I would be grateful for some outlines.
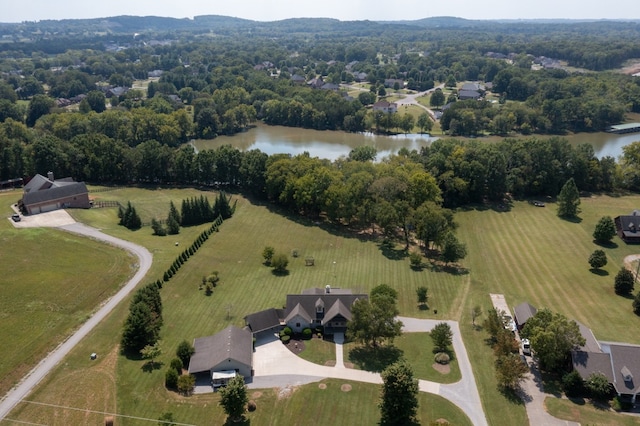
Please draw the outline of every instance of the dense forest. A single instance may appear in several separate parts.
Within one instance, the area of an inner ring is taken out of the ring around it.
[[[119,17],[102,20],[54,21],[0,25],[0,181],[47,172],[95,183],[167,183],[237,187],[301,213],[357,226],[412,227],[416,215],[473,203],[502,202],[506,196],[555,196],[566,181],[572,177],[581,191],[640,190],[640,148],[630,145],[619,163],[614,158],[596,158],[590,145],[571,146],[562,136],[567,133],[597,131],[622,122],[628,112],[640,112],[640,79],[614,70],[630,59],[640,58],[640,25],[634,22],[492,23],[443,18],[408,22],[343,22],[325,19],[297,19],[268,24],[215,16],[186,19]],[[372,163],[375,153],[357,149],[347,158],[330,161],[305,156],[267,155],[258,151],[243,152],[227,146],[197,153],[188,143],[191,138],[212,138],[244,131],[258,121],[268,124],[353,132],[401,130],[405,122],[399,113],[384,115],[370,106],[390,93],[425,91],[436,86],[448,88],[450,93],[439,124],[451,137],[493,134],[504,136],[501,142],[488,144],[478,139],[442,139],[419,152],[402,152],[397,156]],[[487,84],[494,99],[458,100],[457,89],[466,81]],[[358,80],[364,88],[355,96],[345,87]],[[403,87],[389,88],[387,81],[401,81]]]

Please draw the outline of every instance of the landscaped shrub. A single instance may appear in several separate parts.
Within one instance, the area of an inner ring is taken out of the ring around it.
[[[434,358],[437,363],[445,365],[449,363],[450,361],[450,357],[447,353],[443,352],[438,352],[435,356]]]
[[[581,376],[577,371],[573,370],[562,377],[562,382],[564,391],[567,396],[572,397],[583,395],[585,391],[584,382]]]
[[[170,364],[170,368],[172,368],[176,370],[177,372],[181,374],[183,366],[183,364],[182,360],[178,358],[175,358],[171,360]]]
[[[309,328],[304,328],[302,332],[303,339],[311,339],[311,338],[313,334],[312,330]]]
[[[194,348],[188,341],[184,340],[178,345],[176,352],[176,356],[182,361],[183,368],[188,368],[191,356],[196,352]]]
[[[288,326],[287,326],[282,329],[280,333],[282,335],[286,335],[291,336],[293,332],[292,333],[292,329]]]
[[[250,400],[247,405],[247,411],[251,412],[255,411],[257,407],[255,401],[251,400]]]
[[[286,344],[287,343],[290,341],[291,337],[292,336],[286,335],[282,335],[280,338],[282,342]]]
[[[173,368],[169,368],[166,373],[165,376],[165,384],[166,388],[171,389],[177,389],[179,375],[177,370]]]

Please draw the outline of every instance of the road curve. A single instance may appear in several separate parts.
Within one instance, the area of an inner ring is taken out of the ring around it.
[[[152,264],[152,254],[145,248],[129,242],[105,234],[96,229],[80,223],[75,223],[68,225],[60,226],[58,229],[95,239],[129,251],[139,259],[138,269],[134,276],[112,297],[104,303],[96,313],[88,320],[72,335],[44,358],[10,391],[6,394],[0,402],[0,423],[16,405],[30,393],[33,389],[70,351],[128,295],[146,275]]]

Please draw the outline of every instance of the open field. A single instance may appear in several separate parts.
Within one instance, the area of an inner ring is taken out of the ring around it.
[[[288,293],[315,286],[331,285],[365,291],[382,282],[398,287],[400,311],[406,316],[440,318],[455,317],[462,303],[467,277],[426,270],[417,273],[410,268],[408,259],[401,250],[383,250],[368,236],[354,236],[337,229],[328,230],[302,218],[289,219],[269,210],[269,206],[253,204],[247,199],[233,196],[239,200],[236,215],[221,226],[219,233],[213,235],[162,290],[164,323],[161,346],[163,354],[159,360],[168,366],[179,341],[212,334],[231,324],[243,325],[243,316],[261,309],[282,306]],[[201,397],[185,399],[165,391],[163,386],[165,367],[149,372],[142,372],[143,361],[130,360],[112,351],[127,312],[127,306],[121,306],[88,338],[68,357],[69,361],[62,365],[45,380],[45,384],[33,395],[31,399],[77,407],[91,406],[100,411],[116,412],[155,419],[165,410],[186,414],[184,421],[202,425],[210,419],[211,409],[203,410]],[[154,254],[154,265],[148,281],[155,280],[203,228],[184,228],[178,236],[153,237],[149,227],[133,232],[117,226],[116,208],[72,212],[75,217],[106,232],[145,246]],[[169,200],[179,203],[182,198],[199,194],[197,190],[172,190],[119,189],[94,194],[104,200],[133,201],[144,222],[154,216],[165,217]],[[290,253],[293,248],[300,250],[300,258],[290,258],[289,275],[276,276],[262,264],[261,252],[264,245],[272,245],[279,251]],[[221,282],[210,297],[197,289],[202,277],[214,270],[220,271]],[[26,405],[15,411],[12,417],[30,421],[40,419],[42,408]],[[86,387],[82,394],[70,392],[66,394],[56,392],[70,377],[82,377],[81,381]],[[431,310],[420,310],[415,299],[415,288],[426,284],[429,288]],[[87,354],[95,351],[109,356],[110,364],[103,357],[96,363],[89,362]],[[315,267],[304,266],[304,256],[315,257]],[[366,396],[353,390],[352,395],[370,403]],[[93,395],[91,404],[86,395]],[[215,194],[207,193],[212,201]],[[113,366],[109,373],[106,364]],[[136,424],[128,419],[125,424]]]
[[[165,325],[162,332],[163,368],[149,372],[142,372],[143,361],[126,359],[113,350],[128,308],[123,305],[78,347],[31,398],[40,401],[156,419],[163,411],[172,411],[180,421],[203,424],[220,414],[215,395],[182,398],[163,390],[164,372],[179,342],[215,333],[230,323],[241,325],[246,314],[265,308],[283,306],[286,293],[328,284],[365,291],[380,283],[386,283],[398,288],[400,313],[405,316],[459,320],[466,347],[471,351],[471,360],[489,425],[526,424],[526,415],[522,403],[503,396],[496,390],[491,349],[485,343],[486,333],[471,325],[471,308],[478,304],[485,310],[490,307],[489,292],[504,293],[510,307],[523,301],[557,310],[592,327],[597,337],[603,339],[640,342],[627,331],[637,329],[640,322],[631,312],[630,301],[613,294],[613,278],[624,256],[637,252],[640,247],[630,247],[617,240],[618,246],[605,249],[609,257],[608,276],[593,275],[586,260],[597,246],[590,240],[593,227],[601,216],[628,213],[640,203],[640,197],[597,197],[583,200],[582,223],[570,223],[557,218],[553,204],[540,208],[516,201],[509,212],[471,210],[460,212],[455,217],[460,224],[458,235],[468,246],[469,256],[463,263],[471,273],[458,276],[429,270],[414,272],[401,250],[384,251],[366,235],[356,236],[338,228],[324,228],[303,218],[283,216],[269,207],[235,195],[239,202],[236,216],[225,223],[162,289]],[[72,211],[77,218],[106,232],[144,245],[154,253],[154,264],[150,278],[155,280],[202,229],[183,229],[178,237],[153,237],[149,228],[133,232],[118,227],[115,209]],[[200,194],[195,190],[174,190],[119,189],[95,194],[104,199],[133,200],[144,221],[166,215],[168,199],[177,203],[183,198]],[[279,251],[299,250],[301,257],[290,261],[289,275],[277,277],[262,263],[261,252],[264,245],[272,245]],[[220,271],[221,283],[208,298],[198,288],[201,277],[214,270]],[[11,416],[24,421],[38,421],[44,408],[25,404]],[[429,310],[421,311],[416,303],[415,288],[425,284],[429,289]],[[71,376],[86,386],[82,394],[58,392]],[[351,395],[357,397],[359,404],[368,403],[373,394],[354,386]],[[89,362],[87,354],[95,350],[102,355],[97,362]],[[251,418],[252,424],[261,424],[269,419],[259,418],[260,408]],[[308,255],[314,257],[316,266],[305,267],[303,258]],[[138,424],[132,420],[123,420],[121,424]],[[59,410],[62,419],[69,410]]]
[[[459,320],[466,347],[473,350],[471,361],[489,424],[496,425],[521,424],[526,420],[522,402],[502,396],[496,389],[493,353],[485,341],[487,334],[471,325],[471,309],[477,304],[485,311],[492,306],[487,293],[503,293],[510,307],[526,301],[539,308],[546,307],[582,322],[592,328],[598,339],[639,343],[640,335],[634,332],[640,325],[640,319],[631,312],[631,300],[614,295],[613,280],[626,255],[640,252],[640,246],[628,246],[615,236],[616,247],[604,248],[610,262],[604,269],[609,275],[603,276],[590,273],[587,258],[598,246],[592,242],[593,229],[600,217],[630,213],[640,202],[639,196],[616,197],[600,196],[582,199],[581,223],[572,223],[557,218],[555,205],[549,202],[543,209],[520,201],[514,203],[511,211],[473,210],[457,213],[456,220],[461,224],[457,234],[467,245],[469,256],[463,263],[470,268],[470,288],[462,314]],[[486,316],[482,315],[475,322],[480,325]]]
[[[0,223],[0,257],[2,261],[2,277],[0,284],[0,339],[3,343],[0,358],[0,394],[4,394],[48,353],[85,321],[104,299],[115,293],[120,286],[134,271],[134,260],[126,252],[104,244],[54,229],[16,229],[7,218],[12,212],[8,206],[20,196],[18,191],[0,192],[0,209],[2,216]]]

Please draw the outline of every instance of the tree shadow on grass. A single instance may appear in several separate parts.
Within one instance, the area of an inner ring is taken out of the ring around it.
[[[583,219],[577,216],[573,217],[564,217],[560,216],[560,220],[561,219],[565,221],[577,224],[581,223]]]
[[[143,372],[150,373],[161,368],[163,365],[163,363],[158,361],[148,361],[143,364],[141,368]]]
[[[596,275],[601,276],[608,276],[609,274],[609,272],[608,271],[597,268],[590,268],[590,272]]]
[[[384,242],[379,244],[379,248],[383,255],[387,258],[391,260],[401,260],[407,257],[408,255],[407,251],[403,249],[405,248],[400,249],[396,249],[393,245]]]
[[[290,272],[288,271],[290,270],[279,271],[275,269],[273,269],[272,272],[273,275],[281,277],[286,276],[288,276]]]
[[[500,393],[511,403],[517,405],[525,405],[525,398],[531,398],[529,395],[525,394],[519,389],[514,390],[509,388],[499,387]]]
[[[395,346],[379,346],[375,347],[369,346],[360,346],[351,350],[348,357],[350,362],[351,362],[363,370],[376,372],[380,372],[389,366],[398,361],[403,357],[403,351]]]
[[[243,416],[240,420],[236,419],[232,419],[229,417],[227,417],[226,422],[225,420],[224,426],[248,426],[251,424],[251,420],[248,418]]]
[[[597,245],[604,248],[613,249],[618,248],[618,244],[616,242],[612,241],[602,242],[595,240],[592,241],[592,242]]]

